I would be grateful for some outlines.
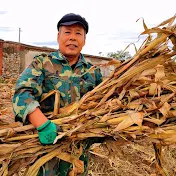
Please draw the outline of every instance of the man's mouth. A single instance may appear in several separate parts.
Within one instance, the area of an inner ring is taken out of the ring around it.
[[[70,44],[66,46],[70,48],[70,49],[74,49],[78,47],[76,46],[78,45]]]

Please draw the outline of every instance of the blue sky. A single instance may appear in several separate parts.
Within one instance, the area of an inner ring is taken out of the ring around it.
[[[21,29],[21,43],[40,46],[45,46],[58,49],[57,40],[57,29],[56,27],[57,23],[62,16],[70,12],[79,14],[85,17],[89,24],[90,29],[87,35],[86,44],[82,52],[86,54],[97,55],[101,51],[105,56],[107,52],[112,52],[125,49],[126,46],[132,42],[136,44],[138,48],[145,37],[141,38],[138,42],[138,36],[143,30],[142,20],[136,21],[138,19],[142,17],[147,25],[149,27],[153,27],[165,20],[175,15],[176,11],[175,9],[176,5],[176,0],[168,0],[164,2],[157,0],[150,0],[146,1],[140,0],[83,0],[32,0],[0,0],[0,39],[14,41],[18,41],[18,34],[19,26]],[[135,51],[132,46],[127,49],[132,56]]]

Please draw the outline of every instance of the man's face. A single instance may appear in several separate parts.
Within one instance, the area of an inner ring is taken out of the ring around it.
[[[61,26],[58,33],[58,38],[57,38],[59,45],[60,52],[67,57],[71,56],[72,57],[78,57],[82,49],[85,44],[85,31],[82,25],[78,24],[72,24],[74,25],[66,26]]]

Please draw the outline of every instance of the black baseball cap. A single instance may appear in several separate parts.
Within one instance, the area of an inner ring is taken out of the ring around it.
[[[67,26],[78,23],[79,24],[81,24],[84,28],[86,32],[86,34],[88,33],[88,29],[89,29],[88,23],[85,18],[79,15],[79,14],[70,13],[65,15],[64,15],[60,20],[57,25],[57,29],[59,30],[59,27],[62,26]]]

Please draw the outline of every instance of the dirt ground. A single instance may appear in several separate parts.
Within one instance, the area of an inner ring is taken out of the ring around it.
[[[107,145],[103,144],[93,149],[90,154],[89,171],[89,176],[156,176],[161,175],[156,171],[155,159],[155,155],[153,146],[150,140],[144,139],[126,143],[122,143],[114,141],[106,141]],[[11,79],[8,80],[0,79],[0,120],[11,122],[14,120],[14,116],[12,108],[12,104],[11,101],[13,96],[14,90],[15,80]],[[171,146],[167,146],[163,147],[162,151],[163,159],[163,165],[165,170],[169,176],[176,176],[176,145]]]
[[[110,157],[104,158],[104,159],[98,156],[92,155],[91,155],[89,168],[90,172],[90,176],[144,176],[157,176],[162,175],[156,170],[155,159],[155,155],[154,151],[153,146],[150,140],[139,140],[132,143],[120,145],[116,146],[115,150],[113,151],[113,155],[108,156]],[[163,163],[164,169],[169,176],[175,176],[176,174],[176,147],[175,145],[167,147],[163,147],[162,153],[163,155]],[[108,153],[106,148],[105,148],[99,153],[103,153],[105,151]],[[102,146],[99,148],[103,148]]]

